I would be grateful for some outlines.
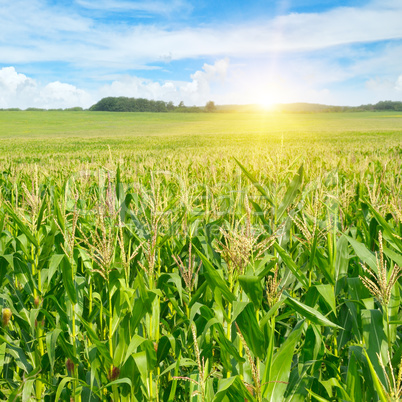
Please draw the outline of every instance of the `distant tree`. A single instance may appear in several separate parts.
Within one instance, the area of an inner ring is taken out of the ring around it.
[[[162,101],[155,101],[155,111],[158,112],[167,112],[167,106],[166,102]]]
[[[402,102],[394,101],[386,100],[388,101],[381,101],[374,105],[374,110],[381,110],[379,111],[386,110],[390,110],[401,111],[402,109]]]
[[[83,108],[81,107],[73,107],[69,108],[65,108],[64,111],[83,111]]]
[[[158,101],[150,100],[143,98],[115,97],[107,97],[102,99],[98,102],[91,106],[89,110],[94,111],[100,111],[123,112],[167,112],[167,106],[166,102],[160,100]]]
[[[206,111],[204,112],[214,112],[216,111],[216,107],[214,102],[212,101],[208,101],[205,106],[204,110]]]
[[[89,110],[94,111],[117,111],[115,110],[117,98],[113,97],[107,97],[102,99],[98,102],[92,106],[91,106]]]
[[[168,111],[172,111],[176,108],[175,107],[172,101],[169,101],[166,105],[167,112]]]

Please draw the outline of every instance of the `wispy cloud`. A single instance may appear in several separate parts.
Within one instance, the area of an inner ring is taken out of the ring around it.
[[[81,15],[73,9],[55,5],[50,6],[45,2],[37,0],[18,0],[10,1],[0,0],[0,42],[8,41],[10,44],[18,41],[19,37],[14,35],[26,35],[26,39],[32,38],[34,40],[39,38],[46,39],[50,39],[51,35],[65,33],[63,34],[89,32],[93,24],[92,20]]]
[[[156,93],[164,97],[173,96],[172,100],[187,96],[188,101],[200,103],[205,97],[203,76],[207,73],[207,67],[201,68],[203,61],[212,67],[216,61],[231,58],[231,68],[226,73],[226,82],[215,95],[224,101],[223,91],[233,95],[240,92],[243,100],[247,89],[254,85],[254,92],[258,92],[262,86],[269,87],[271,82],[283,82],[283,93],[301,94],[312,93],[312,98],[326,95],[324,99],[333,100],[334,86],[352,80],[362,83],[360,97],[366,96],[368,91],[375,92],[369,80],[394,83],[391,95],[396,94],[396,80],[402,73],[400,61],[402,56],[402,3],[398,0],[373,0],[360,7],[334,7],[322,12],[286,13],[286,7],[279,7],[280,15],[263,13],[240,23],[227,20],[221,21],[191,18],[191,24],[174,16],[189,13],[196,4],[183,0],[164,2],[157,0],[111,0],[63,2],[46,2],[38,0],[0,1],[0,61],[3,66],[13,66],[29,75],[36,63],[42,66],[42,81],[50,72],[54,81],[71,81],[85,90],[97,83],[117,94],[129,88],[156,98]],[[199,76],[189,77],[190,73],[183,68],[177,81],[168,81],[166,71],[180,63],[184,66],[190,59],[199,63],[193,70],[199,69]],[[53,63],[62,63],[69,71],[68,79],[54,76]],[[214,86],[208,81],[209,94],[214,94]],[[244,80],[244,92],[241,88],[240,79]],[[195,96],[194,87],[198,87],[199,95]],[[239,78],[230,80],[236,73]],[[243,67],[236,67],[238,61]],[[147,70],[147,75],[139,70]],[[149,78],[140,78],[142,74]]]
[[[152,15],[168,15],[174,12],[188,10],[192,7],[187,2],[179,0],[175,0],[167,2],[163,1],[143,0],[139,1],[109,0],[90,1],[88,0],[76,0],[75,3],[84,8],[92,10],[100,10],[110,12],[135,11],[142,12]]]
[[[309,51],[353,43],[360,43],[402,38],[402,5],[395,2],[393,7],[380,8],[376,4],[360,8],[344,7],[335,9],[322,13],[305,13],[285,15],[274,18],[261,18],[247,22],[240,26],[232,26],[224,22],[218,26],[179,27],[169,28],[157,25],[141,25],[129,26],[110,23],[106,25],[79,15],[77,10],[67,14],[57,7],[46,8],[38,1],[17,0],[4,5],[0,18],[0,37],[7,40],[1,40],[0,50],[3,62],[50,60],[67,60],[80,65],[91,62],[103,65],[121,63],[123,69],[129,64],[158,62],[163,55],[170,53],[173,59],[180,59],[207,56],[245,56],[266,54],[270,52],[292,52]],[[80,0],[81,5],[94,8],[122,9],[127,8],[152,12],[157,12],[182,6],[182,1],[162,7],[159,2],[130,2],[126,1],[104,2],[91,2]]]

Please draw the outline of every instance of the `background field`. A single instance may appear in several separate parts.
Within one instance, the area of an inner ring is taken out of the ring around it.
[[[0,399],[16,401],[43,400],[108,401],[309,401],[399,401],[402,394],[402,343],[400,301],[402,254],[402,115],[397,113],[249,114],[163,114],[79,112],[0,112],[0,307],[3,315],[0,330]]]
[[[114,155],[118,157],[144,152],[152,153],[165,152],[176,154],[183,151],[210,156],[210,150],[224,150],[237,155],[247,149],[263,153],[272,151],[283,143],[283,147],[301,150],[313,144],[331,147],[331,152],[341,152],[355,145],[357,152],[371,148],[370,140],[375,140],[377,149],[397,145],[402,131],[402,113],[333,113],[311,114],[252,114],[242,113],[194,114],[70,112],[0,112],[0,131],[2,158],[19,158],[20,156],[35,157],[38,161],[43,158],[62,158],[67,154],[71,157],[81,159],[94,160],[107,154],[109,145]]]

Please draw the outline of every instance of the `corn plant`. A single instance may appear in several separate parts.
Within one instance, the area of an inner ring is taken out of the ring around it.
[[[402,202],[400,165],[389,145],[378,144],[375,151],[357,145],[351,137],[339,156],[335,151],[330,159],[321,155],[337,146],[327,138],[325,143],[306,139],[317,148],[292,144],[287,148],[274,144],[270,155],[232,147],[218,156],[188,152],[184,156],[168,152],[168,158],[159,160],[148,150],[119,157],[100,155],[90,166],[87,157],[72,157],[61,166],[28,164],[20,168],[15,161],[1,174],[0,207],[0,399],[14,401],[70,400],[79,401],[307,401],[401,401],[402,346],[401,339]]]

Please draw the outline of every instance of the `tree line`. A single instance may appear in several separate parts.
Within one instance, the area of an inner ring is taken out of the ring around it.
[[[210,101],[203,107],[192,106],[190,107],[185,106],[183,102],[180,102],[176,107],[171,100],[170,102],[150,100],[143,98],[115,97],[105,97],[88,109],[91,111],[100,111],[123,112],[189,112],[193,113],[202,112],[213,112],[216,108],[214,102]]]
[[[174,105],[172,101],[167,102],[159,100],[158,101],[141,98],[117,97],[105,97],[92,106],[88,109],[84,109],[81,107],[62,108],[56,109],[50,109],[30,107],[24,110],[29,111],[85,111],[83,110],[96,111],[123,112],[170,112],[191,113],[212,112],[216,111],[217,107],[213,101],[208,101],[204,107],[190,106],[185,106],[183,101],[176,106]],[[0,108],[0,111],[21,111],[21,108]]]
[[[190,113],[213,112],[251,112],[258,111],[259,107],[256,105],[224,105],[216,106],[213,101],[208,101],[205,106],[201,107],[197,106],[185,106],[182,101],[176,106],[171,102],[149,100],[144,98],[114,97],[107,97],[102,99],[88,109],[78,107],[51,109],[28,107],[25,111],[82,111],[86,110],[95,111],[126,112],[169,112]],[[319,104],[305,103],[298,103],[280,104],[276,105],[274,110],[278,112],[295,113],[314,113],[337,112],[387,111],[402,111],[402,102],[386,100],[373,104],[368,104],[357,106],[335,106]],[[17,108],[0,108],[0,111],[20,111],[23,109]]]
[[[377,110],[375,111],[387,110],[402,111],[402,102],[398,101],[381,101],[373,105],[370,104],[366,105],[362,105],[359,107],[363,109],[361,110]]]
[[[398,101],[388,101],[381,101],[375,104],[366,104],[358,106],[336,106],[319,104],[305,103],[296,103],[284,104],[276,105],[275,111],[293,113],[311,113],[340,112],[353,112],[374,111],[372,112],[381,111],[402,111],[402,102]]]

